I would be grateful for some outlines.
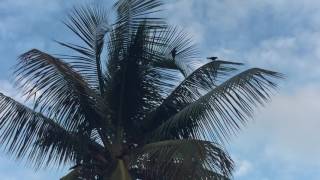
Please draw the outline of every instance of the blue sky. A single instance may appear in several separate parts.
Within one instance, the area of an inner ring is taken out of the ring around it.
[[[281,87],[266,107],[257,109],[255,118],[242,131],[237,137],[233,137],[227,148],[236,162],[237,167],[233,179],[240,180],[295,180],[306,179],[313,180],[320,179],[320,155],[320,142],[318,135],[320,124],[318,117],[320,94],[320,58],[320,1],[314,0],[189,0],[168,1],[166,5],[166,15],[172,24],[176,24],[186,29],[198,44],[203,57],[215,55],[223,59],[244,62],[249,67],[263,67],[281,72],[287,75],[286,81],[281,83]],[[94,1],[77,0],[68,1],[58,0],[53,1],[41,0],[0,0],[0,91],[6,94],[21,100],[12,86],[11,68],[15,62],[18,55],[32,48],[36,48],[54,53],[60,50],[51,39],[66,40],[73,39],[60,22],[67,10],[77,3]],[[0,177],[4,180],[29,179],[58,179],[66,170],[41,170],[35,173],[32,169],[11,160],[4,153],[0,153]],[[102,3],[108,6],[107,1],[99,1],[94,2]]]

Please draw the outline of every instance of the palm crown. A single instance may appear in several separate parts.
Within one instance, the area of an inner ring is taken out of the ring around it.
[[[164,20],[155,16],[161,5],[158,0],[120,0],[114,6],[117,13],[115,23],[109,25],[106,11],[99,7],[79,7],[72,10],[64,24],[83,41],[82,45],[58,42],[62,46],[74,51],[73,55],[61,55],[53,56],[36,49],[31,50],[21,55],[15,73],[18,87],[34,105],[31,109],[0,93],[0,112],[1,143],[9,153],[19,159],[25,159],[37,168],[53,165],[72,165],[71,172],[62,179],[228,179],[233,169],[233,162],[221,145],[240,129],[252,115],[255,106],[266,102],[276,85],[273,79],[281,78],[281,74],[263,69],[253,68],[234,75],[242,64],[220,60],[200,61],[196,58],[197,52],[188,35],[177,28],[167,25]]]

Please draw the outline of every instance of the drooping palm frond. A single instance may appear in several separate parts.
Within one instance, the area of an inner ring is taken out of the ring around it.
[[[94,142],[93,142],[77,133],[68,131],[55,121],[46,117],[45,116],[30,109],[8,97],[0,93],[0,138],[0,142],[4,145],[4,149],[10,154],[19,159],[27,158],[29,164],[33,165],[36,167],[47,166],[51,164],[55,164],[64,165],[68,163],[75,163],[77,159],[86,153],[88,154],[88,148],[92,148],[92,150],[99,149],[101,150],[102,146]],[[85,141],[93,145],[87,146],[82,146]]]
[[[145,145],[138,150],[134,156],[133,162],[131,166],[139,169],[142,177],[146,179],[158,179],[159,176],[163,179],[169,178],[172,179],[180,179],[182,176],[185,179],[204,179],[216,173],[216,177],[229,177],[233,167],[233,163],[229,156],[217,145],[211,142],[192,139],[185,139],[183,140],[171,140],[161,141]]]
[[[108,24],[107,15],[105,9],[100,7],[94,6],[87,7],[83,7],[75,8],[69,15],[67,20],[64,24],[75,34],[84,42],[85,46],[77,45],[70,43],[57,42],[63,46],[69,48],[80,54],[72,56],[68,55],[63,55],[64,58],[69,60],[72,67],[79,71],[92,87],[99,89],[102,94],[103,92],[103,77],[102,70],[101,55],[104,45],[104,39],[107,32],[111,30],[111,26]]]
[[[144,124],[148,130],[152,131],[156,127],[177,113],[185,107],[199,99],[202,95],[217,87],[221,80],[228,75],[237,70],[236,66],[242,65],[238,63],[223,61],[212,61],[203,65],[197,69],[193,72],[180,83],[165,99],[161,104],[154,112],[150,113],[150,117],[146,118]]]
[[[238,130],[240,129],[240,126],[246,123],[247,118],[251,118],[253,113],[253,107],[264,104],[269,98],[272,89],[276,87],[275,83],[270,80],[273,78],[280,78],[283,76],[278,73],[257,68],[253,68],[245,71],[235,76],[218,86],[208,93],[196,101],[186,107],[159,126],[154,132],[157,137],[166,139],[177,138],[181,137],[184,134],[190,134],[194,137],[203,138],[216,138],[223,142],[224,141]]]
[[[35,97],[35,108],[49,117],[55,119],[60,123],[68,130],[73,130],[77,129],[80,130],[80,126],[87,126],[85,131],[90,134],[90,130],[103,123],[101,120],[105,115],[106,108],[105,103],[101,102],[100,96],[90,89],[89,85],[83,79],[81,75],[77,73],[65,62],[52,56],[35,49],[30,51],[29,51],[20,56],[20,60],[15,73],[18,78],[17,83],[20,88],[27,96],[27,98]]]

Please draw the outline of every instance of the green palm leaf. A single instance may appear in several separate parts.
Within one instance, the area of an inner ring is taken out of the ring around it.
[[[121,32],[128,35],[131,35],[130,31],[132,32],[136,31],[141,24],[143,22],[150,26],[158,27],[162,27],[165,23],[162,18],[155,17],[151,16],[162,9],[160,9],[162,2],[158,0],[120,0],[115,3],[114,8],[116,9],[117,13],[117,17],[116,24],[120,31]]]
[[[226,180],[231,178],[234,167],[233,162],[227,152],[221,145],[245,125],[252,116],[255,107],[266,103],[277,86],[275,80],[283,77],[280,73],[257,68],[249,69],[228,79],[242,64],[214,59],[208,62],[197,58],[197,51],[190,37],[178,28],[168,26],[163,19],[155,15],[161,8],[162,3],[157,0],[120,0],[113,6],[116,11],[115,22],[108,26],[106,9],[95,6],[83,6],[73,9],[69,15],[65,25],[81,40],[80,44],[57,42],[75,54],[54,56],[36,49],[31,50],[21,55],[15,73],[17,86],[27,98],[27,102],[32,102],[33,110],[0,93],[0,143],[6,151],[18,159],[26,161],[37,168],[53,165],[63,166],[71,165],[70,172],[61,180],[92,179],[120,179],[124,180],[137,179],[147,179],[166,180],[175,179]],[[102,57],[105,51],[107,59]]]
[[[227,139],[238,130],[240,129],[240,125],[246,124],[246,118],[252,118],[253,108],[259,104],[263,105],[269,98],[272,89],[276,87],[276,84],[272,82],[270,78],[282,78],[281,74],[274,72],[256,68],[252,68],[237,75],[218,86],[208,93],[193,103],[187,106],[162,124],[154,131],[155,136],[161,139],[176,138],[185,134],[190,134],[194,137],[203,138],[214,138],[218,139],[222,142]]]
[[[82,180],[82,178],[81,169],[75,169],[73,170],[66,175],[59,180]]]
[[[111,30],[111,26],[108,25],[106,9],[99,7],[90,6],[88,7],[82,7],[76,8],[69,14],[68,19],[64,24],[83,41],[86,46],[77,45],[70,43],[57,42],[63,46],[69,48],[75,51],[81,55],[75,56],[66,55],[62,57],[71,61],[70,64],[81,73],[92,87],[97,88],[103,93],[103,80],[101,60],[101,55],[104,45],[104,39],[107,32]]]
[[[159,32],[154,32],[153,40],[157,42],[160,45],[152,47],[154,51],[158,53],[158,58],[155,58],[154,65],[157,67],[178,70],[186,77],[192,70],[192,63],[196,63],[192,61],[198,54],[197,50],[194,43],[192,42],[192,38],[185,32],[176,27],[168,27]],[[174,60],[171,53],[174,48],[177,51]]]
[[[204,93],[208,92],[214,88],[217,87],[221,80],[231,73],[235,71],[237,66],[241,65],[240,63],[236,63],[224,61],[212,61],[203,65],[197,69],[193,72],[180,83],[161,104],[155,111],[151,113],[149,117],[145,120],[146,129],[151,130],[159,125],[169,118],[177,113],[185,107],[190,104],[194,102],[201,97]]]
[[[179,177],[185,177],[185,179],[205,179],[215,173],[217,177],[228,177],[233,169],[233,163],[229,156],[225,153],[223,149],[216,144],[206,141],[191,139],[185,139],[183,140],[169,140],[156,142],[149,144],[147,144],[137,151],[135,156],[138,160],[133,159],[133,165],[137,162],[143,171],[145,177],[169,177],[173,179],[179,179]]]
[[[46,117],[45,116],[30,109],[8,97],[0,93],[0,123],[1,133],[0,142],[5,145],[5,150],[17,158],[20,159],[27,157],[29,163],[34,165],[37,167],[46,166],[57,163],[62,164],[71,163],[76,161],[77,156],[82,156],[81,152],[86,152],[88,147],[80,145],[85,141],[91,142],[95,150],[103,147],[96,143],[95,143],[75,132],[67,131],[65,128],[55,121]]]
[[[18,78],[17,83],[22,91],[27,95],[27,98],[35,97],[35,108],[49,117],[55,119],[60,123],[68,130],[73,130],[77,129],[90,134],[92,129],[97,127],[99,125],[106,125],[107,121],[101,121],[107,116],[101,112],[106,112],[107,108],[104,102],[102,102],[100,97],[94,91],[90,89],[88,84],[83,79],[81,75],[77,73],[65,62],[52,56],[35,49],[20,55],[20,61],[17,67],[16,74]],[[81,127],[89,125],[85,130],[80,130]]]

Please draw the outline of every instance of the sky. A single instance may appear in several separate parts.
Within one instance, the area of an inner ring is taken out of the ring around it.
[[[314,180],[320,179],[320,142],[318,135],[320,121],[318,113],[320,108],[320,41],[320,1],[316,0],[182,0],[172,1],[166,0],[165,11],[164,13],[170,23],[180,26],[192,35],[200,50],[201,57],[216,56],[222,59],[246,63],[246,67],[260,67],[280,72],[286,74],[286,80],[281,82],[279,88],[269,103],[264,107],[257,109],[253,120],[236,136],[232,138],[227,147],[236,164],[236,168],[233,179],[238,180],[299,180],[303,179]],[[12,67],[17,61],[17,56],[32,48],[36,48],[52,53],[59,52],[59,48],[52,40],[59,40],[68,41],[73,39],[61,23],[64,16],[72,6],[84,3],[101,3],[110,8],[110,2],[101,0],[72,0],[68,1],[58,0],[53,1],[41,0],[0,0],[0,92],[20,100],[22,100],[12,85]],[[51,169],[35,171],[31,168],[18,163],[9,158],[5,153],[0,152],[0,176],[2,180],[8,180],[29,179],[33,180],[48,179],[57,179],[65,173],[66,169]]]

